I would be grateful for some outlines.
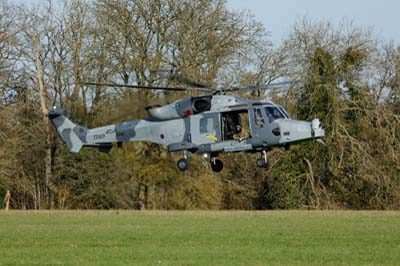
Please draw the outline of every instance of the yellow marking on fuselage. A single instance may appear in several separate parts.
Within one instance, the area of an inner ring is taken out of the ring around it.
[[[207,134],[206,137],[215,141],[219,140],[218,139],[217,137],[213,135]]]

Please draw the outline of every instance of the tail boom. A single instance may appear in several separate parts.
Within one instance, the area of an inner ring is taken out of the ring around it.
[[[105,126],[89,129],[83,127],[75,124],[64,116],[64,110],[60,109],[54,109],[48,112],[48,116],[57,131],[59,135],[66,144],[71,152],[79,152],[82,147],[97,147],[103,152],[108,152],[112,147],[112,143],[117,142],[119,147],[123,142],[140,141],[147,141],[167,146],[176,143],[181,143],[188,134],[187,131],[189,127],[188,121],[180,120],[175,120],[158,122],[142,119],[123,122],[119,124]]]

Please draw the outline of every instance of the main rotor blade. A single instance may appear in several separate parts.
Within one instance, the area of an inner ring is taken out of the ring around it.
[[[276,89],[282,87],[286,85],[293,85],[299,83],[304,83],[304,80],[289,80],[291,81],[287,81],[277,82],[261,86],[248,86],[242,87],[238,86],[230,87],[232,88],[221,89],[218,91],[248,91],[261,90],[265,90]]]
[[[208,92],[212,92],[212,89],[208,88],[184,88],[172,87],[154,86],[134,85],[130,85],[110,83],[106,83],[86,82],[82,82],[79,84],[86,85],[100,86],[113,87],[131,88],[142,89],[155,90],[176,91],[193,91]]]
[[[205,84],[192,80],[189,78],[185,76],[180,75],[171,76],[173,77],[171,78],[174,79],[178,81],[194,87],[199,88],[209,88]]]
[[[177,81],[185,85],[189,85],[198,88],[208,88],[210,87],[205,84],[194,80],[182,74],[175,69],[171,68],[173,69],[164,69],[154,70],[150,70],[150,72],[158,74],[158,73],[161,74],[161,77],[166,78]]]
[[[256,86],[234,87],[223,89],[218,90],[221,91],[245,91],[264,90],[269,90],[283,88],[283,87],[288,85],[290,86],[301,83],[304,84],[308,82],[313,81],[320,83],[326,82],[330,79],[335,78],[339,80],[344,78],[353,76],[355,74],[351,73],[350,73],[343,75],[331,75],[323,76],[316,78],[312,79],[312,78],[299,79],[295,80],[290,80],[279,82],[272,83],[265,85]]]

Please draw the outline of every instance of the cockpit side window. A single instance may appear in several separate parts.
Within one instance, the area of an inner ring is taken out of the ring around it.
[[[266,109],[265,110],[268,118],[269,123],[271,123],[277,119],[281,119],[285,117],[277,107],[273,106],[268,106],[264,108]]]

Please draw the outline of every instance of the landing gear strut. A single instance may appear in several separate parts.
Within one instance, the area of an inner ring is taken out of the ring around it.
[[[221,172],[223,168],[223,162],[215,157],[211,157],[211,167],[214,172]]]
[[[179,159],[177,163],[177,166],[180,171],[186,171],[189,167],[188,152],[186,151],[184,151],[183,158]]]
[[[267,157],[267,153],[264,149],[264,151],[262,151],[261,158],[257,159],[256,163],[257,165],[257,167],[264,168],[268,168],[269,166],[269,162]]]

